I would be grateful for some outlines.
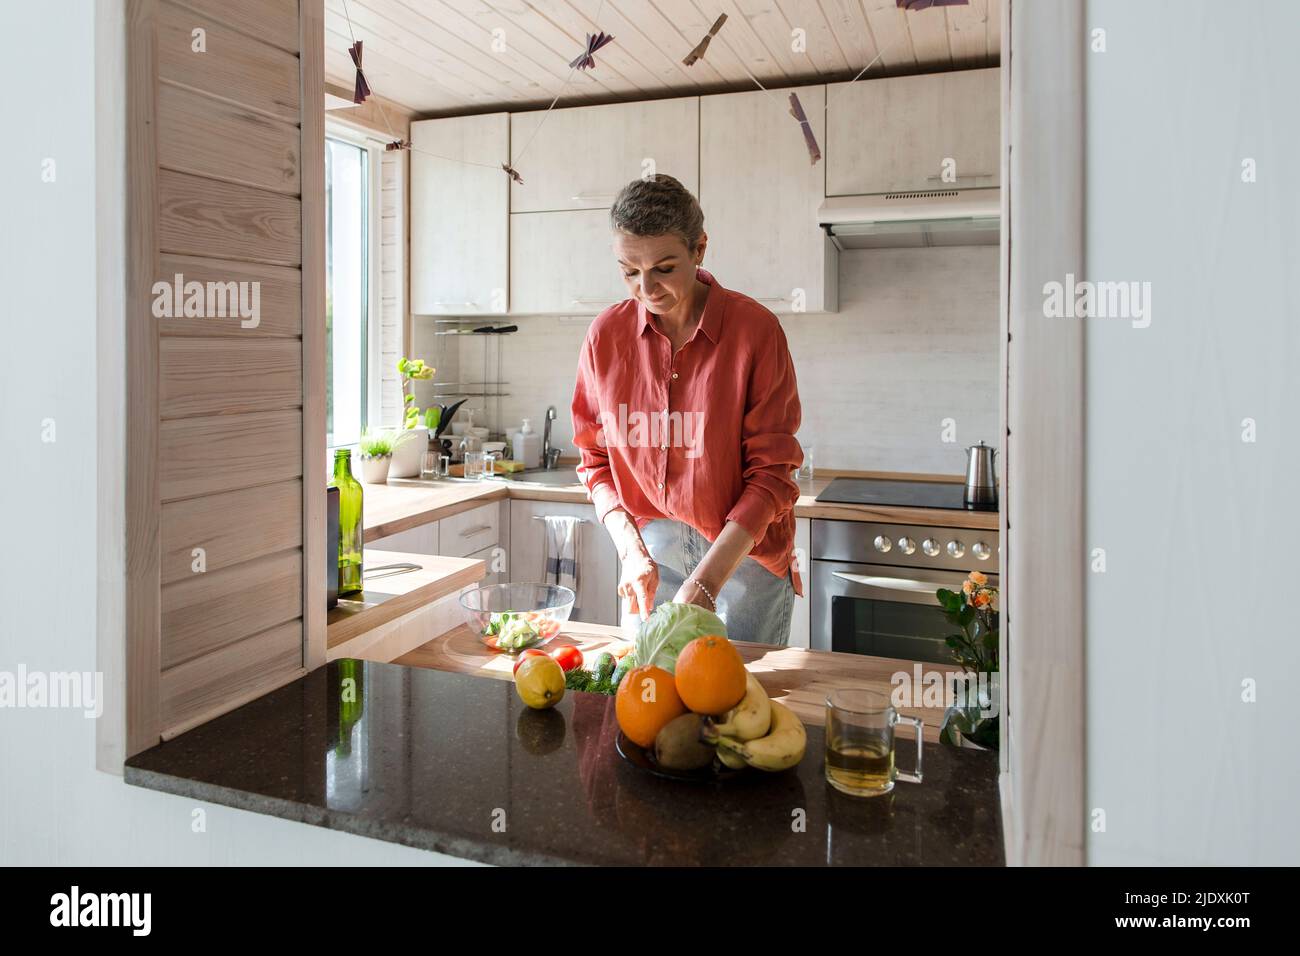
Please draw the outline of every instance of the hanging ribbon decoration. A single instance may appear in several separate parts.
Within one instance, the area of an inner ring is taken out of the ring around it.
[[[815,165],[821,158],[821,152],[807,116],[796,93],[792,91],[789,95],[790,107],[788,112],[799,122],[810,157],[811,164]]]
[[[614,40],[613,36],[600,31],[596,34],[587,34],[586,46],[583,53],[569,63],[571,69],[585,70],[595,67],[594,53]]]
[[[524,182],[522,176],[510,165],[502,162],[501,167],[509,176],[513,180],[522,186]]]
[[[362,105],[372,92],[362,69],[362,41],[357,40],[347,49],[356,69],[356,74],[353,103]]]
[[[722,13],[713,24],[708,33],[690,52],[682,61],[684,65],[689,66],[703,58],[711,40],[719,31],[727,19],[727,14]]]

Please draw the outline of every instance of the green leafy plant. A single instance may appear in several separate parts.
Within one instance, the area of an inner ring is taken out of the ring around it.
[[[658,605],[641,625],[636,639],[634,652],[640,664],[657,666],[675,674],[675,665],[680,652],[693,640],[702,636],[727,636],[725,624],[715,613],[693,604],[671,602]]]
[[[996,714],[997,678],[1000,669],[999,652],[999,589],[989,584],[986,575],[976,571],[970,574],[958,592],[940,588],[936,593],[944,617],[961,631],[946,638],[945,642],[955,661],[970,677],[958,691],[958,702],[945,713],[939,740],[950,745],[959,745],[957,734],[983,747],[997,748],[999,744],[999,722]]]
[[[391,456],[396,447],[410,437],[409,433],[392,430],[382,430],[374,432],[367,430],[361,435],[358,446],[364,458],[377,458]]]
[[[436,371],[434,367],[427,365],[423,360],[401,357],[397,365],[397,369],[403,380],[404,429],[412,429],[423,426],[437,431],[442,411],[440,405],[421,410],[418,406],[414,391],[414,381],[431,381]]]

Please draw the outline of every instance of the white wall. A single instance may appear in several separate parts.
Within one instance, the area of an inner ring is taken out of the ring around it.
[[[803,409],[800,443],[814,448],[814,465],[837,469],[956,473],[965,471],[964,446],[982,440],[997,445],[998,401],[998,247],[846,251],[840,257],[840,312],[781,316],[795,363]],[[501,399],[499,420],[491,403],[487,421],[515,429],[526,415],[540,433],[546,406],[557,406],[554,440],[573,455],[570,407],[579,351],[590,320],[545,316],[511,317],[497,324],[518,323],[520,331],[504,339],[502,374],[509,397]],[[479,336],[459,339],[460,366],[467,380],[481,378],[484,341]],[[415,317],[417,343],[430,347],[431,317]],[[941,434],[946,417],[956,422],[955,442],[943,442]],[[488,342],[490,360],[497,343]],[[725,287],[727,276],[716,276]]]
[[[122,652],[120,606],[123,548],[120,513],[122,344],[121,268],[123,40],[121,3],[51,0],[6,6],[6,27],[22,38],[8,53],[12,73],[41,80],[8,104],[6,147],[0,151],[0,207],[6,211],[0,237],[0,285],[5,291],[5,348],[0,350],[0,426],[7,459],[4,467],[6,604],[0,619],[0,670],[85,671],[98,667],[117,673]],[[446,857],[236,810],[207,806],[207,833],[191,833],[192,801],[126,786],[120,777],[95,770],[95,723],[70,710],[0,709],[0,864],[338,864],[423,864]],[[106,273],[101,339],[97,330],[96,200],[108,240],[100,248]],[[41,182],[42,161],[49,156],[57,163],[54,183]],[[100,571],[105,624],[97,630],[97,564]],[[42,443],[42,420],[55,418],[55,442]],[[96,168],[97,122],[118,125],[100,129],[102,154]],[[97,417],[101,374],[106,403]],[[107,706],[121,709],[120,689]]]
[[[1294,98],[1300,80],[1294,40],[1300,30],[1300,6],[1286,0],[1253,0],[1249,3],[1089,0],[1087,26],[1106,29],[1107,51],[1087,54],[1087,272],[1092,280],[1143,280],[1152,282],[1152,322],[1145,330],[1114,320],[1089,319],[1087,335],[1087,546],[1106,548],[1107,571],[1090,575],[1087,594],[1087,800],[1105,812],[1106,831],[1088,833],[1091,864],[1300,863],[1300,782],[1294,724],[1300,636],[1294,604],[1300,519],[1295,490],[1300,479],[1300,206],[1295,167],[1300,145]],[[1241,162],[1249,156],[1257,162],[1258,182],[1241,182]],[[1257,681],[1258,703],[1241,702],[1244,679]],[[1258,441],[1242,442],[1242,419],[1258,422]]]

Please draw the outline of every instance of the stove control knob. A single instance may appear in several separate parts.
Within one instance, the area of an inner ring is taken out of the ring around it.
[[[913,554],[916,549],[916,545],[914,541],[908,537],[905,536],[898,539],[897,545],[902,552],[907,555]]]
[[[923,551],[927,556],[934,557],[940,553],[940,546],[937,541],[931,538],[927,538],[922,541],[921,547]]]
[[[972,547],[972,554],[978,559],[982,561],[987,560],[991,554],[991,550],[986,543],[981,541],[975,543]]]
[[[874,540],[874,546],[876,550],[882,553],[890,552],[892,546],[892,542],[890,538],[879,534]]]
[[[949,556],[953,558],[960,558],[964,556],[965,552],[965,547],[963,543],[957,540],[949,541],[946,549]]]

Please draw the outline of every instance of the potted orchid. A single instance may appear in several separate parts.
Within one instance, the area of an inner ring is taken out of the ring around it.
[[[406,478],[419,476],[421,458],[426,449],[433,430],[437,428],[440,409],[436,406],[423,410],[419,408],[414,391],[414,382],[419,381],[431,381],[437,369],[421,360],[401,357],[397,365],[397,370],[402,378],[403,404],[403,420],[401,428],[411,436],[394,452],[389,474],[393,478]]]
[[[999,588],[990,584],[986,575],[973,570],[957,592],[939,588],[936,595],[946,619],[960,630],[946,639],[946,643],[962,673],[953,677],[953,704],[946,711],[940,731],[940,741],[953,746],[974,746],[997,750],[999,742]]]

